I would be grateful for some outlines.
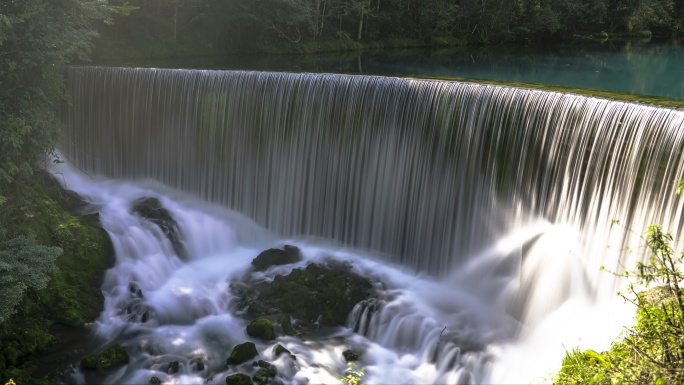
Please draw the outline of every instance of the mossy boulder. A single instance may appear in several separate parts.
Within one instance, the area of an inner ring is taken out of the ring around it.
[[[638,293],[638,295],[643,302],[647,305],[659,307],[670,302],[675,301],[675,291],[667,286],[656,286],[658,287],[653,287]]]
[[[234,347],[229,357],[226,361],[227,365],[238,365],[248,361],[254,357],[258,356],[258,352],[254,343],[250,342],[245,342]]]
[[[263,251],[251,262],[256,271],[263,271],[272,266],[277,265],[282,265],[294,263],[302,260],[302,257],[298,248],[290,245],[286,245],[281,249],[276,249],[274,248]]]
[[[301,337],[301,333],[296,330],[292,324],[292,323],[289,316],[286,316],[280,319],[280,323],[282,330],[285,335],[292,336]]]
[[[282,344],[277,344],[273,349],[273,353],[275,357],[279,357],[282,354],[286,354],[293,358],[295,358],[294,357],[291,352],[291,351],[281,345]]]
[[[74,192],[65,191],[48,173],[38,173],[23,187],[20,194],[5,194],[9,199],[2,207],[0,227],[5,227],[7,240],[17,236],[32,236],[42,245],[59,247],[64,251],[55,261],[58,270],[53,276],[45,289],[26,291],[14,315],[0,325],[0,378],[12,378],[18,383],[42,384],[47,382],[46,378],[57,378],[70,363],[80,361],[93,347],[91,343],[91,331],[86,324],[94,321],[102,311],[104,302],[101,287],[105,271],[114,264],[113,249],[107,233],[102,228],[92,226],[99,224],[96,212],[97,208],[80,199]]]
[[[115,344],[98,353],[87,356],[81,361],[81,368],[87,370],[110,370],[128,363],[129,361],[129,356],[125,348],[119,344]]]
[[[258,338],[269,341],[275,339],[275,331],[273,325],[271,321],[265,318],[257,318],[248,324],[246,328],[247,334],[252,337]]]
[[[277,375],[277,370],[275,366],[263,360],[259,360],[259,361],[253,364],[253,366],[258,366],[259,368],[252,378],[255,382],[262,385],[267,383],[273,378]]]
[[[169,240],[173,247],[174,251],[179,258],[186,260],[187,254],[182,242],[183,236],[177,222],[166,208],[164,208],[160,200],[155,197],[142,197],[133,202],[131,209],[133,213],[149,221],[158,226]]]
[[[264,307],[276,307],[284,314],[300,320],[304,326],[311,326],[321,317],[319,326],[344,325],[348,316],[355,304],[370,297],[373,287],[370,281],[353,273],[348,265],[339,264],[325,266],[312,263],[303,269],[295,269],[287,276],[277,275],[269,286],[258,294],[257,299]]]
[[[225,380],[227,385],[253,385],[253,383],[249,376],[245,374],[241,373],[231,375],[227,376]]]

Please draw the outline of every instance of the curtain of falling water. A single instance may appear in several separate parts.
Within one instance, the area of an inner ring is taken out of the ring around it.
[[[346,75],[75,67],[66,70],[73,103],[64,108],[65,131],[59,147],[66,157],[85,172],[126,179],[153,179],[239,211],[282,236],[317,236],[385,254],[410,267],[438,274],[446,272],[457,262],[492,243],[496,237],[528,219],[539,218],[572,225],[604,247],[612,218],[639,232],[652,222],[679,233],[682,208],[674,189],[677,179],[684,177],[682,151],[683,111],[552,92],[457,82]]]

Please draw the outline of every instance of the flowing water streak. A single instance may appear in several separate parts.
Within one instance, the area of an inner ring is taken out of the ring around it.
[[[498,236],[533,218],[569,224],[605,244],[611,218],[639,232],[649,223],[660,223],[679,234],[682,204],[674,194],[674,182],[684,174],[682,156],[684,113],[680,111],[552,92],[467,83],[381,77],[251,72],[75,67],[67,70],[68,86],[74,96],[72,106],[64,109],[66,128],[59,148],[76,166],[88,172],[121,179],[153,179],[239,211],[280,235],[312,235],[383,253],[407,266],[437,274],[447,272],[455,263],[493,243]],[[597,266],[604,263],[598,254],[594,256]]]
[[[152,179],[238,211],[281,236],[315,236],[380,253],[408,267],[445,278],[437,287],[426,283],[419,291],[407,279],[395,287],[412,287],[386,306],[357,307],[358,332],[377,345],[368,367],[378,381],[387,380],[387,367],[406,364],[396,377],[435,382],[479,381],[486,379],[487,351],[513,335],[502,309],[519,321],[520,350],[502,357],[538,352],[558,365],[560,355],[545,353],[562,345],[545,337],[544,329],[558,336],[578,327],[566,317],[593,308],[588,298],[614,296],[613,283],[598,267],[618,268],[621,247],[637,245],[638,234],[646,224],[659,223],[680,234],[682,203],[674,193],[674,182],[683,176],[682,141],[684,113],[680,111],[551,92],[466,83],[360,76],[77,67],[68,70],[68,85],[74,95],[73,105],[63,109],[66,129],[59,147],[67,159],[86,172],[124,180]],[[166,297],[175,284],[160,282],[166,294],[155,300],[162,321],[185,315],[181,306]],[[182,276],[184,268],[149,248],[130,263],[160,264]],[[115,298],[137,270],[122,263],[115,274],[121,282],[109,288]],[[503,362],[492,379],[521,381],[510,375],[510,367],[529,367],[529,363]],[[211,301],[190,317],[201,323],[224,308]],[[498,316],[477,315],[477,304],[460,296],[478,295],[485,308]],[[618,219],[635,233],[611,227],[611,219]],[[441,326],[449,325],[448,342],[442,343]],[[222,279],[210,276],[209,285],[220,284]],[[110,303],[111,318],[121,309]],[[396,359],[382,361],[388,353]]]
[[[81,385],[85,383],[120,384],[143,384],[155,376],[167,384],[224,384],[226,376],[238,372],[252,374],[256,371],[249,361],[242,365],[225,365],[232,347],[249,339],[255,342],[261,358],[277,366],[278,382],[289,384],[336,383],[347,367],[341,352],[352,347],[361,357],[361,365],[367,369],[366,383],[486,383],[487,366],[492,360],[491,347],[509,339],[515,321],[500,308],[480,301],[467,292],[396,268],[351,251],[299,243],[305,260],[293,265],[275,266],[262,273],[251,270],[250,260],[262,250],[283,242],[241,215],[154,183],[136,183],[103,179],[91,180],[62,163],[51,170],[61,175],[60,181],[83,196],[92,204],[83,210],[97,210],[102,224],[111,237],[116,254],[116,265],[107,272],[104,282],[105,310],[96,323],[95,332],[101,348],[114,343],[121,343],[129,353],[131,362],[103,378],[93,378],[93,372],[75,370],[65,379],[67,385]],[[245,287],[239,279],[272,280],[276,274],[286,274],[294,267],[302,268],[310,262],[324,263],[331,257],[349,263],[353,270],[377,283],[377,297],[358,305],[349,318],[349,328],[339,327],[320,330],[304,339],[281,336],[275,342],[249,338],[245,332],[245,308],[228,287]],[[132,212],[131,205],[143,197],[157,197],[177,223],[184,251],[178,255],[168,236],[155,223]],[[296,360],[274,354],[275,344],[282,344],[297,356]],[[363,329],[356,326],[358,317],[365,319]]]

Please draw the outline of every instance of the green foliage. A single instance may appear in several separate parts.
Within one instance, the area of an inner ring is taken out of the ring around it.
[[[341,383],[348,385],[364,385],[362,379],[365,374],[365,368],[356,369],[356,364],[353,362],[349,362],[346,371],[346,375],[340,379]]]
[[[422,47],[441,42],[468,42],[484,44],[498,44],[507,42],[550,41],[596,36],[610,36],[627,33],[667,35],[684,31],[684,1],[680,0],[460,0],[237,0],[230,1],[212,0],[160,1],[130,0],[127,7],[138,7],[126,17],[115,16],[116,24],[103,30],[104,40],[98,53],[109,59],[125,56],[157,56],[185,54],[241,52],[245,53],[308,53],[334,50],[325,42],[339,40],[363,43],[347,48],[391,47],[390,41],[417,40]]]
[[[11,186],[16,179],[25,179],[38,167],[45,154],[53,151],[60,127],[56,112],[61,103],[66,100],[61,71],[63,66],[74,58],[85,59],[90,47],[90,40],[96,36],[92,21],[109,19],[107,1],[73,0],[22,0],[0,2],[0,77],[2,81],[0,89],[0,176],[0,191]]]
[[[37,246],[39,250],[48,245],[53,249],[60,248],[64,252],[52,262],[57,268],[51,278],[37,276],[38,280],[49,279],[47,286],[40,290],[33,288],[26,289],[12,315],[4,322],[0,323],[0,378],[14,378],[18,384],[48,384],[43,378],[46,368],[54,367],[61,370],[68,364],[79,360],[82,355],[77,347],[53,346],[60,349],[57,360],[54,355],[47,364],[39,362],[42,352],[51,350],[52,341],[59,340],[62,332],[72,335],[79,332],[86,336],[90,333],[82,328],[85,323],[94,321],[102,310],[104,299],[101,292],[101,282],[104,272],[112,264],[111,251],[105,230],[84,225],[82,221],[66,212],[63,207],[71,207],[69,197],[52,178],[44,173],[37,173],[22,188],[23,194],[6,201],[1,210],[0,222],[2,247],[2,253],[13,252],[11,259],[0,256],[0,261],[7,263],[18,257],[15,252],[17,245]],[[47,259],[29,263],[30,274],[37,274],[45,266],[49,266]],[[5,308],[9,298],[5,293],[17,288],[0,283],[0,300]],[[0,280],[7,278],[15,282],[18,277],[13,273],[6,275],[0,272]],[[36,374],[36,370],[43,370],[43,374]],[[30,252],[32,247],[25,251]]]
[[[554,382],[565,384],[603,384],[607,379],[609,365],[605,356],[592,350],[588,350],[583,352],[574,347],[570,352],[566,350],[566,354],[562,362],[562,366]]]
[[[53,274],[57,271],[55,260],[62,252],[61,248],[41,245],[32,237],[21,236],[0,242],[0,323],[4,322],[15,312],[15,308],[20,302],[25,291],[29,289],[38,290],[45,288]]]
[[[635,326],[624,330],[621,340],[613,343],[609,351],[599,354],[590,350],[583,352],[576,349],[566,353],[561,369],[554,379],[554,383],[589,384],[644,383],[682,383],[684,376],[682,369],[684,365],[684,294],[679,286],[684,277],[680,267],[684,259],[684,254],[675,254],[672,244],[674,240],[672,234],[663,231],[660,226],[652,225],[647,228],[645,238],[649,251],[647,258],[642,262],[637,263],[635,270],[623,272],[619,274],[631,280],[626,293],[619,293],[625,300],[635,305],[637,309]],[[642,290],[652,285],[656,286],[648,290]]]

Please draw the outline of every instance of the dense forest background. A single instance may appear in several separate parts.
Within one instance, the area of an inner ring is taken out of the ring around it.
[[[491,44],[550,41],[584,38],[604,38],[613,35],[670,36],[684,33],[684,0],[124,0],[111,0],[115,5],[134,9],[128,17],[114,17],[114,24],[102,29],[104,51],[119,53],[144,46],[140,51],[149,54],[168,50],[168,46],[183,47],[192,51],[223,52],[303,52],[354,49],[362,42],[367,47],[425,46],[466,44]]]

